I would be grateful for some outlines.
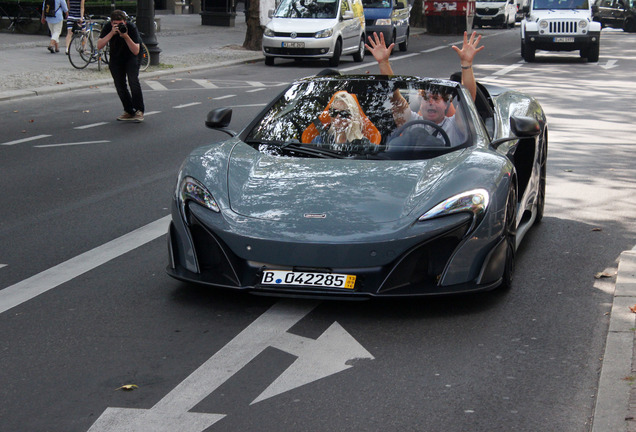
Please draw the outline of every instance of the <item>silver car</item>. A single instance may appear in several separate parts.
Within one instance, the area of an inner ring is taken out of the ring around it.
[[[365,50],[365,25],[363,9],[361,0],[283,0],[275,11],[270,13],[272,19],[267,25],[264,31],[262,43],[262,47],[266,65],[273,65],[275,57],[294,59],[316,59],[325,58],[329,60],[329,65],[333,67],[338,66],[342,55],[351,54],[356,62],[363,61]]]

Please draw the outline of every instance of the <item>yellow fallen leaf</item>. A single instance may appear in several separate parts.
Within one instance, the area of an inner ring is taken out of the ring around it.
[[[634,313],[636,313],[636,305],[635,305],[631,307],[628,308]]]
[[[138,388],[138,386],[133,384],[127,384],[129,385],[124,385],[116,389],[115,390],[115,391],[120,390],[127,391],[131,391]]]
[[[602,228],[601,228],[595,227],[597,228],[594,228],[590,231],[602,231]]]

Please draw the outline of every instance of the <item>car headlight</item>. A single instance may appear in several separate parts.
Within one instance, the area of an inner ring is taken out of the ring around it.
[[[388,19],[377,19],[375,22],[376,25],[391,25],[391,20],[390,18]]]
[[[183,213],[187,201],[193,201],[215,212],[220,212],[219,206],[206,188],[198,181],[192,177],[186,176],[180,182],[177,189],[177,197]]]
[[[316,32],[314,36],[316,38],[327,38],[332,36],[333,34],[333,29],[331,28],[327,29],[326,29]]]
[[[539,21],[539,27],[542,29],[546,29],[548,27],[548,23],[549,22],[541,20],[543,21]]]
[[[275,35],[275,34],[274,30],[270,29],[271,28],[266,27],[263,33],[264,36],[270,37],[274,37]]]
[[[579,22],[579,28],[583,29],[587,27],[588,23],[586,20],[582,20],[580,21]]]
[[[424,221],[452,214],[463,212],[473,213],[473,222],[471,226],[471,230],[480,222],[484,215],[489,204],[489,194],[487,190],[483,189],[475,189],[454,196],[443,201],[419,217],[418,221]]]

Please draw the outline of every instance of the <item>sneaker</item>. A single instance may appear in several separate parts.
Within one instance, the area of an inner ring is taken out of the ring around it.
[[[123,114],[117,117],[117,120],[120,121],[133,121],[135,117],[136,116],[127,112],[124,112]]]
[[[49,49],[50,53],[55,53],[54,47],[52,46],[48,46],[48,51]]]
[[[143,111],[137,111],[133,117],[133,121],[137,122],[138,123],[144,121],[144,115]]]

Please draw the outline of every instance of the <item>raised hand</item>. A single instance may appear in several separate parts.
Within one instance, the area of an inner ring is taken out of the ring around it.
[[[462,49],[459,49],[456,45],[451,47],[458,53],[460,60],[462,66],[468,66],[472,65],[476,53],[484,49],[483,45],[478,47],[482,36],[474,32],[471,35],[469,40],[467,33],[468,32],[464,32],[464,37],[463,42]]]

